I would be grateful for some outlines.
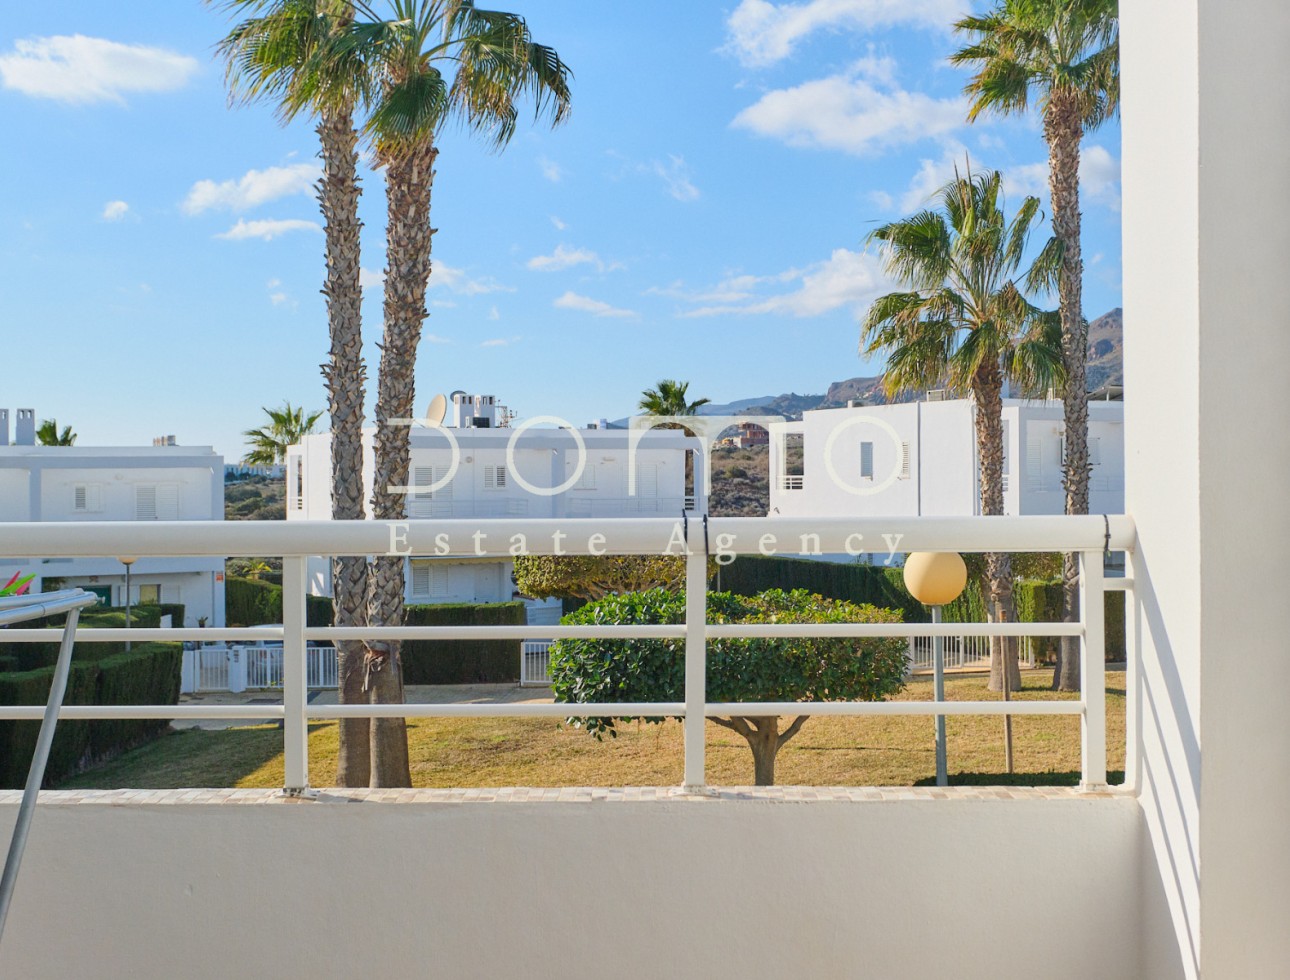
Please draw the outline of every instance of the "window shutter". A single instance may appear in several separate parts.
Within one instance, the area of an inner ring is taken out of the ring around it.
[[[1042,490],[1042,447],[1041,440],[1035,436],[1030,436],[1027,440],[1026,467],[1028,488],[1032,491]]]
[[[158,515],[157,506],[157,487],[140,485],[135,487],[136,507],[136,520],[156,520]]]
[[[1100,446],[1100,438],[1094,437],[1089,439],[1088,444],[1088,451],[1089,463],[1094,466],[1101,465],[1102,461]]]
[[[900,479],[909,479],[911,467],[910,446],[910,442],[901,442],[901,464]]]
[[[157,519],[170,521],[178,520],[178,486],[174,484],[159,485],[156,489],[156,505]]]
[[[412,562],[411,566],[412,576],[412,594],[416,597],[428,597],[430,592],[431,569],[427,562]]]
[[[658,493],[658,478],[657,465],[647,464],[637,468],[635,476],[635,490],[637,496],[646,497],[656,497]]]
[[[485,489],[505,489],[506,485],[506,467],[503,465],[489,465],[484,467],[484,485]]]
[[[873,479],[873,442],[860,442],[860,477],[863,479]]]
[[[85,511],[89,510],[88,497],[88,487],[84,485],[79,485],[74,487],[74,511]]]
[[[448,597],[448,576],[446,567],[430,565],[428,569],[430,574],[429,585],[430,594],[432,598],[442,599]]]

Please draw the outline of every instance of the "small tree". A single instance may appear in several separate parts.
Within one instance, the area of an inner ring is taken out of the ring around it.
[[[60,432],[56,419],[44,419],[41,423],[36,432],[38,443],[43,446],[58,446],[69,447],[75,444],[77,436],[70,426],[64,426]]]
[[[285,463],[288,448],[298,443],[304,436],[312,433],[317,422],[323,416],[321,411],[306,413],[303,408],[292,406],[288,400],[281,408],[274,409],[266,407],[262,409],[268,418],[268,422],[257,429],[243,431],[248,449],[242,462],[251,465],[271,465]]]
[[[707,699],[714,702],[879,700],[902,689],[906,663],[906,642],[898,638],[757,638],[709,640],[707,651]],[[552,646],[550,664],[555,701],[571,703],[682,701],[684,688],[684,643],[680,640],[561,640]],[[902,622],[900,612],[821,597],[802,590],[769,590],[751,598],[716,592],[707,596],[710,623],[819,623]],[[564,617],[564,624],[681,624],[685,616],[685,594],[656,589],[645,592],[608,596]],[[738,716],[710,719],[744,737],[753,753],[755,785],[773,785],[777,752],[801,729],[809,716],[799,714],[781,732],[778,716]],[[616,735],[615,718],[571,718],[598,738]],[[645,718],[660,723],[663,717]]]

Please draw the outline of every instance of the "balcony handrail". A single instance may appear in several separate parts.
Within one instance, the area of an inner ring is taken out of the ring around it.
[[[0,524],[0,558],[40,554],[58,558],[126,554],[137,556],[283,555],[283,626],[259,628],[83,630],[76,637],[89,642],[133,640],[282,640],[282,704],[234,706],[218,705],[66,706],[61,714],[68,719],[175,718],[283,719],[285,791],[298,794],[308,788],[307,726],[311,719],[381,717],[679,717],[685,727],[685,786],[693,791],[704,787],[704,719],[728,715],[1077,715],[1081,723],[1082,785],[1087,791],[1104,789],[1106,777],[1103,591],[1132,588],[1132,580],[1103,578],[1103,556],[1107,550],[1132,551],[1136,531],[1128,516],[845,519],[754,518],[689,517],[530,520],[234,523],[213,522],[30,524]],[[673,554],[686,557],[686,611],[684,624],[661,625],[421,627],[308,627],[304,618],[308,556],[390,554],[396,542],[410,554],[435,548],[448,555],[508,558],[519,535],[525,536],[532,554]],[[788,545],[777,552],[819,554],[865,551],[1072,551],[1079,554],[1082,619],[1075,623],[714,624],[706,622],[709,555],[766,553],[769,542]],[[385,704],[309,705],[306,696],[306,645],[309,640],[611,638],[684,640],[685,698],[678,702],[586,704]],[[1084,685],[1080,698],[1053,702],[706,702],[706,644],[712,639],[812,637],[967,636],[1078,636]],[[49,641],[49,630],[3,630],[4,638],[22,642]],[[39,717],[39,706],[3,706],[0,719]]]

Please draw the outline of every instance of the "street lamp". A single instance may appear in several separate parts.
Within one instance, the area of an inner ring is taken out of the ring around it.
[[[137,561],[137,557],[118,557],[118,561],[125,565],[125,627],[128,631],[131,627],[131,566]],[[131,642],[127,639],[124,646],[127,652],[131,650]]]
[[[904,580],[907,589],[916,600],[931,607],[932,622],[939,625],[942,621],[942,606],[957,599],[966,585],[967,575],[966,566],[961,556],[956,553],[916,552],[908,555],[904,567]],[[936,741],[936,782],[939,787],[947,785],[946,734],[944,714],[936,714],[935,719]],[[937,635],[933,638],[934,666],[934,701],[944,702],[944,636]]]

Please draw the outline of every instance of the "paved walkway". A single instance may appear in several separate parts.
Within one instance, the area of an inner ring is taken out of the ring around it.
[[[463,703],[552,703],[549,687],[520,687],[513,683],[502,684],[440,685],[411,685],[404,690],[407,703],[442,704]],[[216,692],[180,696],[180,705],[230,705],[281,704],[281,694],[277,691],[248,691],[240,693]],[[188,718],[171,720],[172,727],[179,729],[199,728],[205,730],[222,730],[227,728],[276,723],[277,719],[267,718],[260,720],[197,719]],[[310,704],[338,704],[338,692],[334,690],[311,691]]]

